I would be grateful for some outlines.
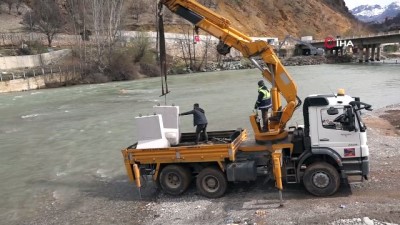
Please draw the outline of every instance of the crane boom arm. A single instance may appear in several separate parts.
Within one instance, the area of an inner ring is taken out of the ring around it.
[[[265,62],[268,68],[257,66],[262,72],[262,74],[272,85],[271,91],[273,115],[280,114],[279,123],[276,123],[272,130],[278,133],[283,131],[287,123],[291,118],[295,109],[299,104],[297,96],[297,87],[289,74],[283,66],[274,51],[273,47],[266,42],[260,40],[254,41],[248,36],[233,28],[229,20],[216,13],[194,0],[161,0],[160,2],[168,8],[174,13],[182,17],[201,29],[220,40],[227,47],[233,47],[242,53],[244,57],[250,58],[258,56]],[[282,109],[279,93],[283,96],[287,103]],[[254,64],[256,60],[252,60]]]

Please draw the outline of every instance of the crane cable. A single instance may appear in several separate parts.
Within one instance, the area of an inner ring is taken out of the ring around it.
[[[166,96],[170,91],[168,90],[167,75],[166,56],[165,37],[163,19],[163,5],[160,1],[158,4],[158,14],[157,18],[158,22],[157,24],[158,40],[157,40],[159,44],[159,55],[160,73],[162,89],[162,94],[159,96],[165,96],[165,105],[166,103]],[[164,87],[164,83],[165,85],[165,90]]]

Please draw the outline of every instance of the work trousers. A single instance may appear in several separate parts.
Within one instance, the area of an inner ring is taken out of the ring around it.
[[[268,129],[268,109],[270,108],[260,108],[261,112],[262,120],[263,122],[262,131],[268,131],[269,127]]]
[[[198,143],[200,139],[200,134],[203,133],[204,141],[207,142],[208,142],[208,136],[206,131],[207,125],[208,124],[198,124],[196,127],[196,137],[195,144],[199,144]]]

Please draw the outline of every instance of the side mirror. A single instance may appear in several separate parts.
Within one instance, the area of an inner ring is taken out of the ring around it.
[[[346,116],[348,119],[348,123],[347,130],[351,132],[352,131],[356,131],[355,123],[355,119],[353,111],[351,107],[345,108],[347,108],[346,112]]]
[[[365,109],[369,111],[372,111],[373,110],[371,105],[367,105],[366,107],[365,105]]]
[[[337,108],[331,107],[327,110],[328,115],[335,115],[339,114],[339,112]]]

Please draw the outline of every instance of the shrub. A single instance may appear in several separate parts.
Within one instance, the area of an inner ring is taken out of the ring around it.
[[[147,76],[154,77],[160,76],[160,69],[157,65],[153,64],[144,63],[140,63],[140,73]]]
[[[395,52],[399,50],[399,46],[397,45],[386,45],[385,47],[384,45],[384,49],[383,47],[384,52]]]
[[[133,46],[129,48],[128,49],[128,53],[132,56],[135,63],[143,62],[148,63],[154,63],[155,61],[155,52],[151,51],[150,47],[151,41],[150,43],[150,38],[147,33],[143,32],[138,32],[135,36],[132,41]]]
[[[32,55],[33,53],[32,54],[32,49],[28,47],[21,47],[16,50],[17,55]]]
[[[41,42],[37,41],[24,41],[19,44],[19,46],[22,46],[16,50],[17,55],[31,55],[40,54],[48,52],[47,48]]]
[[[172,62],[170,62],[168,74],[185,74],[189,72],[188,66],[183,59],[179,58],[176,58],[170,57],[168,58],[173,58]]]
[[[82,80],[83,83],[104,83],[109,81],[110,80],[109,77],[101,73],[91,73],[86,75],[85,75]]]
[[[139,78],[139,73],[138,75],[139,67],[139,66],[135,64],[131,57],[125,53],[123,52],[118,52],[120,53],[115,53],[111,60],[109,67],[106,72],[111,81],[116,81],[131,80]]]

